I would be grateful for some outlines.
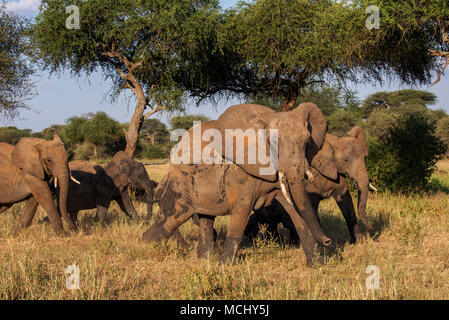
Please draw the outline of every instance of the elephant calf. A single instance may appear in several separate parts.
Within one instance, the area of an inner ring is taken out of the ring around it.
[[[365,135],[361,127],[354,127],[345,137],[338,137],[328,134],[323,147],[312,161],[312,172],[314,176],[314,180],[306,182],[306,191],[309,195],[312,205],[317,216],[320,201],[331,196],[335,199],[346,221],[351,239],[351,243],[355,243],[362,236],[356,216],[352,199],[346,180],[347,176],[353,179],[359,191],[358,206],[358,215],[370,232],[373,228],[366,218],[366,204],[370,187],[368,175],[365,165],[365,158],[367,154],[367,148]],[[288,214],[284,211],[283,207],[274,201],[270,206],[256,211],[250,218],[244,235],[251,240],[259,231],[259,223],[268,224],[268,230],[274,237],[278,238],[277,225],[281,223],[290,230],[290,240],[294,243],[298,243],[298,237],[294,226]]]
[[[73,220],[76,221],[79,210],[83,210],[97,208],[97,217],[103,222],[111,202],[115,200],[121,209],[127,216],[138,219],[138,215],[133,205],[129,196],[128,187],[136,191],[138,196],[137,199],[147,203],[147,221],[151,218],[152,214],[153,198],[153,192],[158,184],[150,179],[144,165],[130,158],[125,152],[122,151],[117,153],[107,165],[95,166],[85,161],[73,161],[68,164],[73,176],[82,183],[80,185],[70,184],[68,209]]]

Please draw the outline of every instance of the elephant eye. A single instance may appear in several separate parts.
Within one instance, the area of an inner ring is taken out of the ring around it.
[[[51,163],[52,162],[50,158],[48,158],[44,160],[48,163]]]

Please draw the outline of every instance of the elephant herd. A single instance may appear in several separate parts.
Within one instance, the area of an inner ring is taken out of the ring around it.
[[[112,200],[116,201],[124,213],[131,217],[138,216],[129,196],[128,187],[136,191],[136,198],[147,203],[147,219],[151,218],[152,213],[154,188],[157,184],[150,179],[143,164],[133,160],[124,152],[118,152],[107,165],[93,165],[85,161],[76,161],[68,162],[68,155],[60,138],[55,135],[52,141],[34,138],[23,138],[14,146],[4,143],[0,143],[0,213],[5,211],[15,203],[26,200],[26,204],[16,227],[16,231],[29,227],[39,205],[45,210],[54,232],[59,235],[64,232],[61,217],[73,231],[77,228],[77,217],[80,210],[97,208],[97,217],[103,221]],[[54,200],[55,194],[57,199],[57,207]]]
[[[268,133],[266,137],[267,153],[277,147],[275,170],[267,171],[265,163],[248,161],[251,148],[249,137],[240,149],[234,148],[231,156],[224,152],[226,142],[212,149],[208,143],[200,142],[200,151],[214,155],[223,161],[208,163],[191,161],[183,162],[171,161],[168,173],[158,185],[150,179],[143,165],[133,160],[124,152],[118,152],[107,165],[93,165],[84,161],[68,161],[68,155],[60,138],[56,135],[51,142],[34,138],[22,138],[16,146],[0,143],[0,212],[7,210],[12,204],[26,200],[26,205],[18,220],[17,230],[29,227],[39,204],[46,212],[53,230],[58,234],[63,234],[62,218],[71,229],[76,229],[78,210],[97,208],[97,218],[103,221],[111,201],[115,200],[123,212],[132,217],[138,217],[129,195],[129,189],[136,191],[136,199],[147,203],[147,220],[151,219],[153,203],[158,203],[159,210],[154,223],[143,235],[144,242],[160,241],[174,236],[182,244],[184,240],[177,229],[192,217],[199,226],[198,253],[199,257],[208,257],[213,250],[216,234],[213,226],[215,217],[229,215],[230,219],[222,254],[222,262],[232,262],[243,238],[254,238],[259,231],[259,223],[265,223],[274,236],[278,236],[277,225],[282,222],[290,231],[290,241],[302,244],[308,265],[323,259],[316,253],[320,246],[330,246],[332,242],[325,234],[320,224],[318,209],[320,201],[332,196],[340,209],[347,224],[352,243],[363,237],[358,221],[346,178],[352,178],[358,190],[358,200],[357,209],[360,219],[368,230],[373,229],[366,216],[366,207],[370,186],[365,163],[367,152],[366,138],[361,127],[355,127],[342,138],[327,134],[327,123],[320,109],[313,103],[304,103],[293,111],[277,113],[271,109],[260,105],[239,105],[228,108],[217,120],[200,124],[200,134],[204,136],[209,129],[225,136],[229,130],[263,130]],[[194,127],[184,135],[178,145],[195,144],[192,138],[198,128]],[[245,156],[241,162],[240,153]]]

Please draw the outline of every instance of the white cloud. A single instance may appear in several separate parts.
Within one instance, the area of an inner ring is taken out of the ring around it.
[[[40,4],[41,0],[11,0],[6,3],[6,6],[7,10],[12,12],[19,13],[33,13],[38,11]]]

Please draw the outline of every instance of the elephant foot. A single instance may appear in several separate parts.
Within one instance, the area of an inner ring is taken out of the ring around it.
[[[198,242],[197,251],[197,257],[201,259],[205,258],[206,259],[210,258],[213,254],[214,248],[214,243],[213,243],[201,241]]]
[[[150,228],[144,233],[142,238],[144,242],[148,242],[159,241],[163,239],[167,239],[171,236],[170,235],[162,226],[153,226]]]
[[[172,235],[175,239],[177,243],[178,247],[184,249],[188,247],[188,245],[184,238],[180,233],[178,229],[176,229],[173,233],[173,235]]]
[[[76,232],[78,228],[77,228],[76,224],[74,224],[71,220],[69,224],[69,222],[67,222],[69,230],[71,231],[75,231]]]
[[[371,233],[372,232],[374,232],[374,228],[372,224],[371,223],[366,220],[368,219],[361,219],[361,220],[363,224],[367,230],[367,231]]]
[[[311,268],[319,266],[324,265],[324,257],[320,255],[319,256],[309,257],[307,257],[306,262],[306,267]]]
[[[224,245],[223,252],[221,258],[221,263],[224,264],[231,264],[235,262],[235,258],[237,250],[241,241],[241,239],[227,238]]]

